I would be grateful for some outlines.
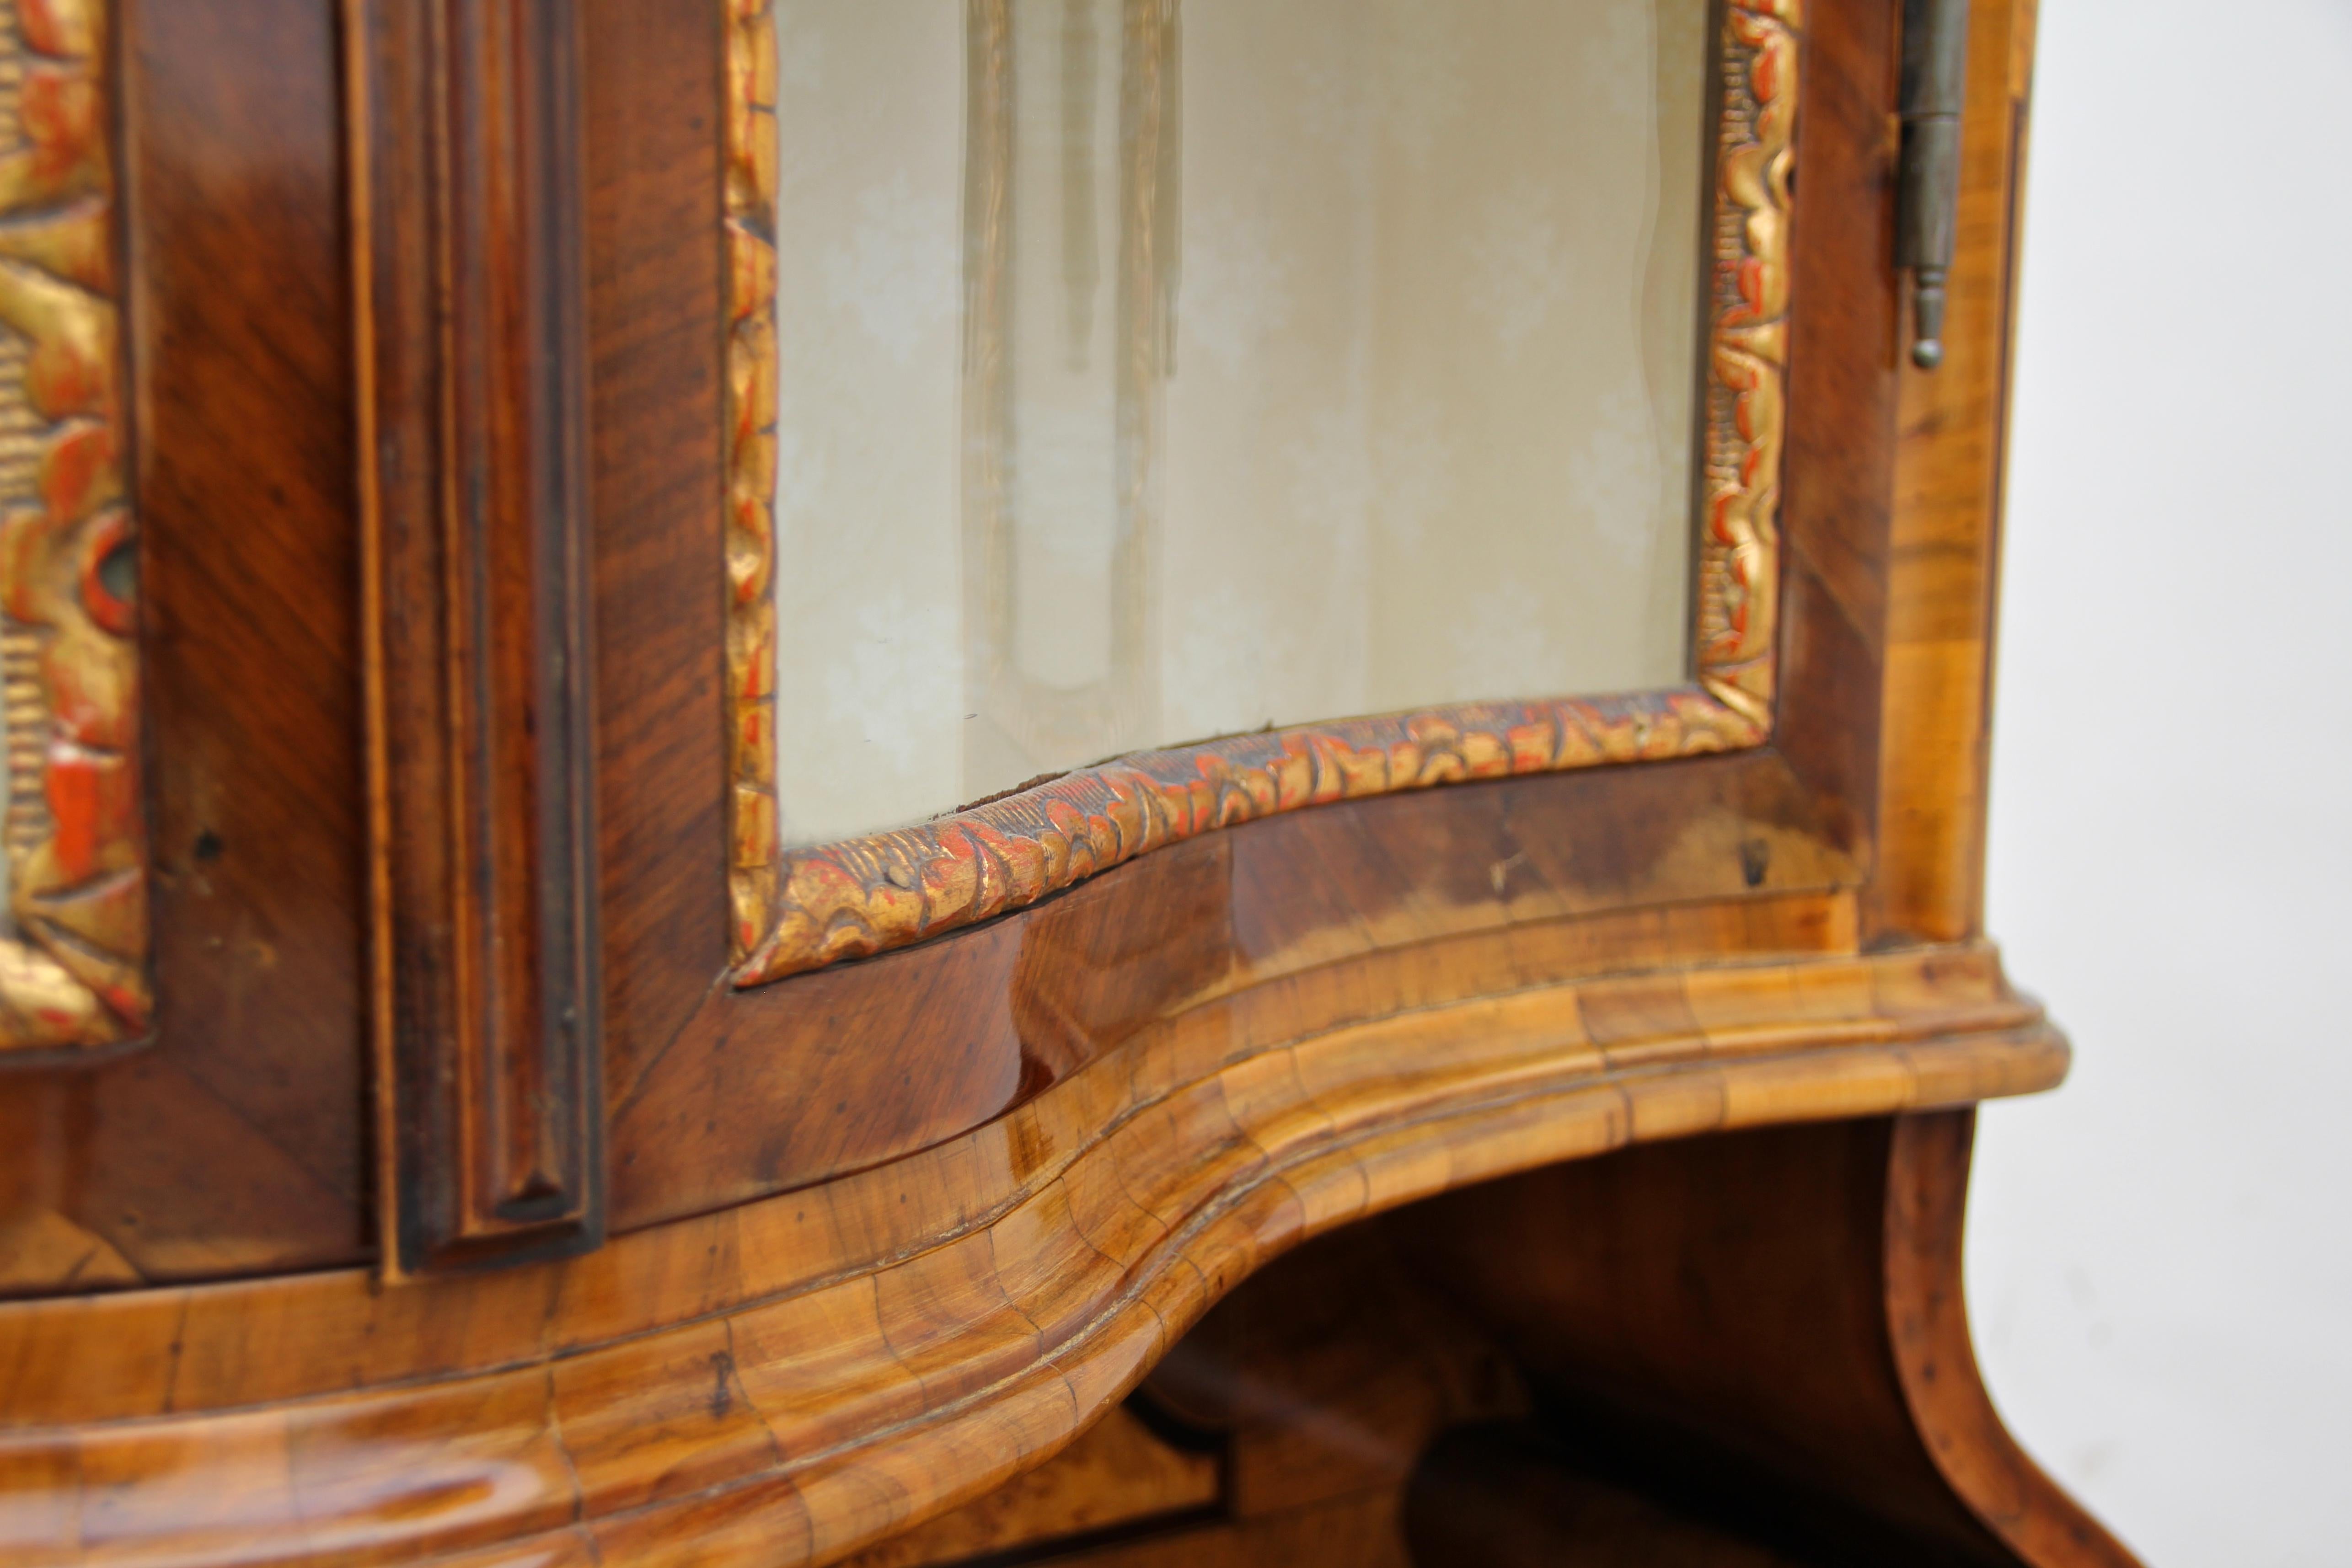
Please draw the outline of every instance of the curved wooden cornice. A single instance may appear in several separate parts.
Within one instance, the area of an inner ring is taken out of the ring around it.
[[[979,1493],[1055,1450],[1131,1386],[1208,1305],[1272,1256],[1317,1233],[1442,1190],[1633,1143],[1740,1126],[1951,1105],[2048,1087],[2063,1074],[2067,1048],[1984,946],[1791,957],[1629,973],[1629,951],[1714,942],[1754,911],[1702,907],[1590,923],[1580,977],[1510,985],[1523,934],[1499,933],[1407,963],[1329,965],[1186,1009],[988,1125],[920,1155],[813,1188],[628,1235],[593,1255],[488,1274],[383,1284],[359,1270],[0,1307],[0,1553],[15,1563],[260,1560],[293,1562],[819,1563]]]

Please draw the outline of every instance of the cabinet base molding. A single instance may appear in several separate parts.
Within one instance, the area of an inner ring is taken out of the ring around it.
[[[856,1555],[850,1568],[2135,1568],[2130,1554],[2051,1483],[1999,1424],[1978,1376],[1961,1306],[1962,1216],[1974,1113],[1951,1111],[1777,1127],[1638,1146],[1443,1195],[1307,1244],[1246,1281],[1209,1312],[1124,1406],[1052,1459],[980,1499]]]
[[[829,1184],[623,1236],[595,1254],[483,1275],[388,1283],[359,1270],[0,1306],[9,1431],[0,1432],[0,1540],[11,1563],[411,1562],[825,1563],[982,1493],[1054,1454],[1125,1396],[1206,1310],[1261,1266],[1303,1240],[1437,1193],[1635,1144],[1762,1124],[1883,1115],[2049,1088],[2063,1075],[2068,1049],[2035,1004],[2009,988],[1990,947],[1971,946],[1612,974],[1356,1017],[1318,971],[1182,1012],[983,1127],[917,1155]]]

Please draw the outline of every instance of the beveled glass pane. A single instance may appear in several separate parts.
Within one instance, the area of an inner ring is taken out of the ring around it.
[[[1132,750],[1258,728],[1459,702],[1657,688],[1687,674],[1709,72],[1706,0],[796,0],[779,8],[778,410],[779,791],[784,841],[805,844],[912,822],[1034,778]]]

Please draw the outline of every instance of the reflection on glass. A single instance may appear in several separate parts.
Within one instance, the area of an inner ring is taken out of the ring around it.
[[[813,842],[911,822],[1034,778],[1134,749],[1261,727],[1466,700],[1636,689],[1680,680],[1686,663],[1707,68],[1705,0],[789,0],[780,6],[780,792],[787,842]]]

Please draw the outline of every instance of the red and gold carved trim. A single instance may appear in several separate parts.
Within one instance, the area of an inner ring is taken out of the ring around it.
[[[1725,7],[1721,60],[1723,92],[1716,159],[1717,183],[1706,413],[1704,517],[1700,549],[1696,671],[1705,692],[1764,731],[1769,731],[1774,694],[1779,560],[1778,512],[1785,434],[1785,377],[1800,0],[1733,0]]]
[[[121,457],[110,173],[106,150],[103,0],[17,0],[0,17],[0,656],[5,656],[8,792],[5,828],[10,931],[0,942],[0,1051],[104,1045],[144,1033],[150,1019],[144,837],[139,762],[135,566]]]
[[[727,508],[724,537],[729,602],[726,663],[730,715],[730,894],[734,955],[740,960],[761,938],[780,886],[774,712],[777,650],[772,579],[776,478],[775,200],[778,149],[774,101],[777,48],[772,0],[723,0],[726,26],[726,110],[725,241],[729,284],[725,402]]]
[[[1131,858],[1202,832],[1296,808],[1454,781],[1680,757],[1759,745],[1769,737],[1773,714],[1793,125],[1797,98],[1800,0],[1728,0],[1719,40],[1723,89],[1717,152],[1695,680],[1689,686],[1612,698],[1458,706],[1243,737],[1134,756],[1065,776],[911,829],[786,852],[777,837],[772,503],[775,480],[775,40],[769,0],[725,0],[729,27],[729,170],[726,214],[730,265],[728,560],[733,925],[738,985],[753,985],[908,945],[1014,909]]]

